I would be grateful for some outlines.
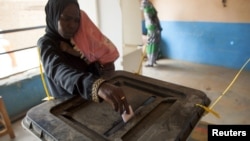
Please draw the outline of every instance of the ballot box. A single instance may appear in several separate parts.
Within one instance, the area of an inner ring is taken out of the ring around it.
[[[51,141],[166,141],[183,141],[187,139],[196,125],[205,113],[205,110],[195,105],[200,104],[206,106],[210,105],[210,100],[203,91],[194,89],[136,74],[124,71],[117,71],[107,80],[111,83],[122,88],[127,98],[129,104],[131,105],[135,115],[127,122],[123,122],[121,115],[113,110],[111,106],[107,102],[98,103],[86,100],[77,95],[47,101],[30,109],[22,121],[23,127],[42,140]]]

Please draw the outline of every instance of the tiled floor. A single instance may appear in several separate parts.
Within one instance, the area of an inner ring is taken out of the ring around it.
[[[250,124],[250,96],[249,98],[250,90],[250,71],[242,71],[236,80],[227,91],[225,91],[236,75],[239,70],[230,69],[219,67],[198,64],[180,61],[163,59],[158,61],[158,65],[152,68],[143,68],[143,75],[169,82],[176,84],[185,86],[201,90],[206,93],[211,100],[211,104],[214,104],[215,100],[224,93],[224,96],[214,105],[213,110],[220,114],[220,118],[216,117],[210,113],[206,114],[202,117],[201,122],[206,122],[214,124]],[[13,124],[14,131],[16,135],[16,138],[11,140],[8,135],[1,137],[0,138],[1,141],[39,141],[39,139],[35,137],[21,126],[21,119]],[[198,140],[202,140],[206,141],[204,137],[199,137]]]

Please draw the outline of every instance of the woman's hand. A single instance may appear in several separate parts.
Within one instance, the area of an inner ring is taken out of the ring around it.
[[[121,88],[116,86],[109,83],[102,83],[98,91],[98,96],[100,97],[111,105],[116,112],[120,112],[121,115],[124,112],[125,110],[128,115],[129,113],[129,108],[128,103],[122,89]]]

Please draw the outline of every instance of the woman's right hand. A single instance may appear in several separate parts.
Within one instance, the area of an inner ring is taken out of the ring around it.
[[[113,85],[109,83],[104,82],[99,88],[98,91],[98,96],[110,104],[116,112],[120,112],[121,115],[124,112],[125,110],[128,115],[129,113],[129,106],[125,95],[120,87]]]

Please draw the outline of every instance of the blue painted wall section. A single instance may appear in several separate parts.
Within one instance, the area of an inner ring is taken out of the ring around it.
[[[42,83],[40,75],[38,75],[31,78],[29,78],[13,83],[8,85],[4,85],[0,86],[0,94],[3,98],[7,112],[8,112],[9,116],[12,121],[17,119],[21,117],[32,107],[43,102],[42,99],[46,96]]]
[[[165,21],[160,21],[163,28],[162,35],[162,42],[161,47],[163,56],[166,58],[181,60],[204,64],[219,66],[236,69],[240,69],[245,62],[250,58],[250,23],[231,23],[199,22]],[[250,70],[250,64],[248,64],[244,70]]]

